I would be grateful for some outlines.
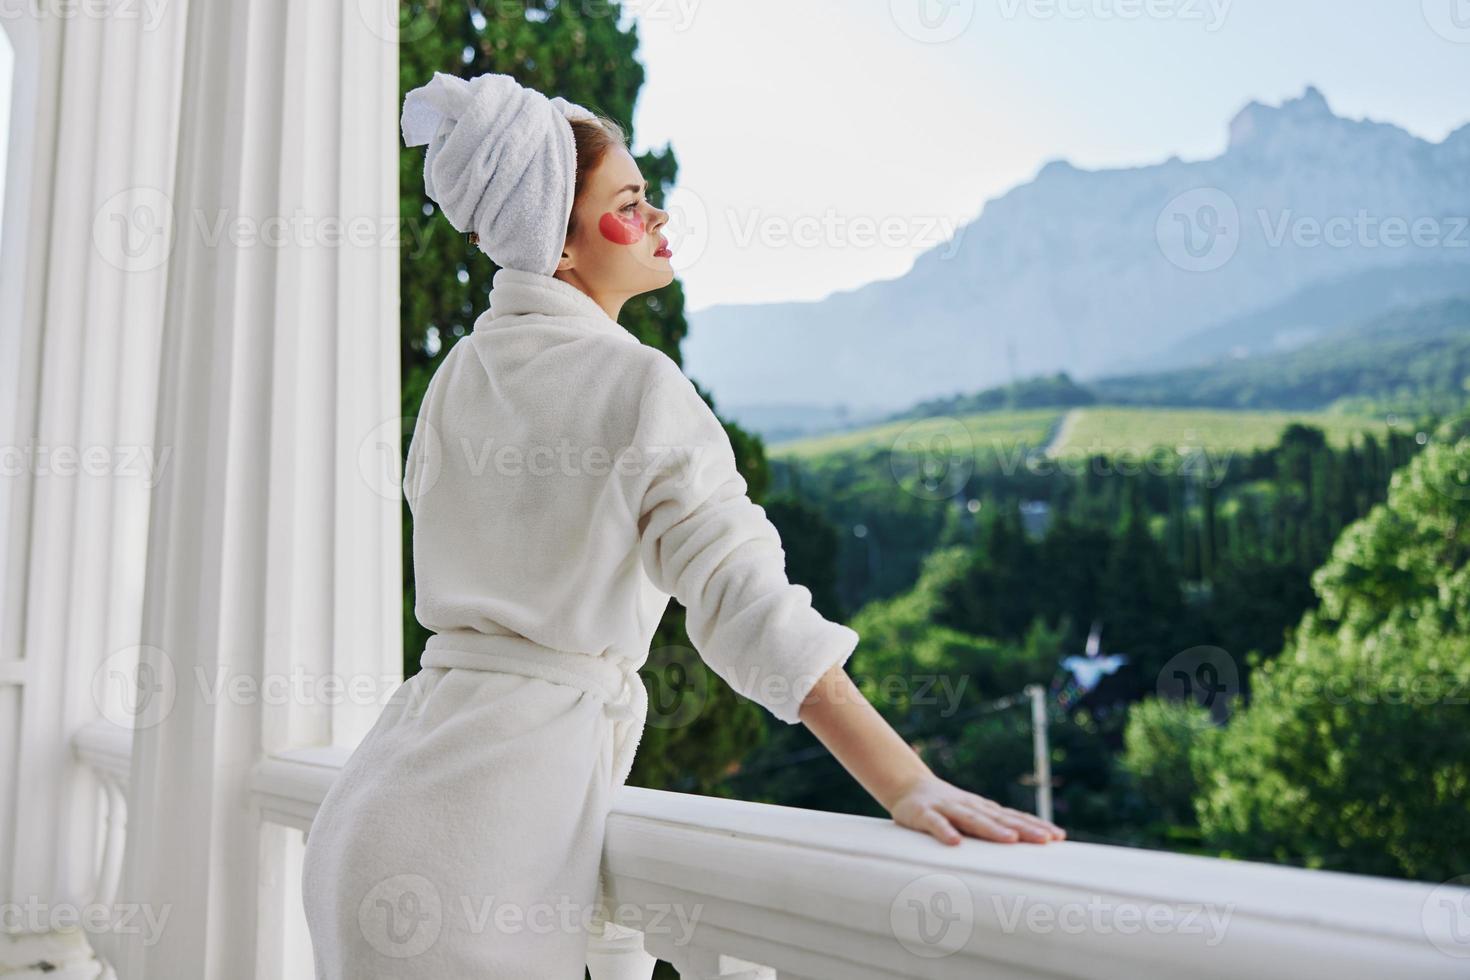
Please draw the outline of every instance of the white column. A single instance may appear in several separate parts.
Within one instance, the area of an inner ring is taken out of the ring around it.
[[[164,316],[157,442],[174,453],[152,503],[142,642],[158,649],[158,711],[144,712],[134,740],[127,851],[119,900],[145,903],[169,919],[159,941],[149,946],[130,936],[115,965],[122,980],[230,980],[281,975],[271,920],[288,913],[259,892],[278,883],[273,871],[284,850],[277,834],[263,835],[248,792],[249,773],[267,751],[351,739],[376,717],[401,665],[399,497],[361,471],[358,452],[386,424],[397,428],[397,253],[390,227],[396,220],[396,49],[374,36],[357,0],[289,4],[286,0],[191,1],[188,9],[174,206],[176,226]],[[300,669],[308,681],[334,675],[338,688],[297,684]]]
[[[0,572],[0,728],[0,759],[8,760],[0,780],[0,889],[8,900],[33,883],[18,881],[15,868],[19,763],[23,753],[19,733],[28,667],[23,652],[28,595],[29,556],[32,545],[33,486],[24,458],[16,458],[35,429],[40,407],[40,312],[43,308],[45,260],[51,228],[38,183],[52,169],[59,84],[58,58],[62,34],[55,24],[48,29],[32,18],[14,18],[3,23],[15,56],[9,132],[0,136],[7,141],[4,232],[0,239],[0,444],[9,453],[12,470],[0,479],[0,519],[4,532]]]
[[[0,755],[7,762],[0,788],[0,830],[6,901],[80,904],[92,900],[100,861],[99,803],[112,793],[70,751],[74,732],[102,715],[91,681],[112,654],[138,643],[149,496],[158,350],[165,265],[128,249],[133,230],[119,227],[140,185],[163,197],[170,188],[181,15],[155,22],[142,17],[136,4],[78,6],[8,4],[4,26],[17,47],[16,84],[0,289],[0,349],[11,376],[0,431],[11,464],[4,477],[8,528],[0,606],[0,640],[9,688],[0,707],[0,731],[17,734]],[[105,947],[108,934],[92,932],[93,940]]]
[[[29,15],[15,24],[42,41],[39,87],[40,106],[58,121],[55,125],[38,124],[37,139],[54,139],[54,158],[38,145],[41,157],[30,164],[40,183],[29,188],[32,210],[23,227],[28,235],[19,343],[24,379],[14,432],[16,448],[45,453],[32,456],[13,488],[12,525],[27,532],[7,539],[6,644],[23,663],[15,729],[18,734],[14,767],[5,773],[19,790],[6,896],[10,901],[51,903],[75,897],[59,893],[67,820],[65,807],[73,774],[68,729],[68,684],[85,682],[85,665],[67,663],[69,627],[78,604],[98,597],[72,594],[74,573],[90,556],[90,543],[75,533],[80,477],[63,471],[80,463],[75,457],[83,437],[82,389],[87,380],[83,368],[90,308],[84,284],[95,263],[91,240],[96,165],[102,26],[96,17],[63,22]],[[57,453],[73,453],[69,463]]]

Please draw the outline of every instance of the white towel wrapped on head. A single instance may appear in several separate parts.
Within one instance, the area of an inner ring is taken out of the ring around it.
[[[559,97],[553,99],[520,84],[510,75],[489,73],[468,80],[436,71],[430,82],[406,94],[401,121],[406,146],[428,145],[425,167],[425,189],[458,232],[477,232],[480,247],[498,266],[549,275],[554,273],[563,248],[575,190],[576,162],[575,143],[568,119],[594,119],[587,109]]]

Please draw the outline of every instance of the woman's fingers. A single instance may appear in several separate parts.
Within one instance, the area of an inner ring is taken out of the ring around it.
[[[1045,839],[1065,839],[1065,831],[1053,822],[1044,820],[1032,814],[1002,806],[984,797],[974,794],[969,794],[970,801],[979,807],[981,811],[993,819],[1005,818],[1006,825],[1019,829],[1023,827],[1042,831],[1045,835]]]
[[[941,783],[937,787],[943,791],[928,794],[928,799],[914,798],[902,802],[892,810],[896,820],[906,827],[929,834],[947,845],[957,845],[967,836],[1003,843],[1025,842],[1040,843],[1064,839],[1065,833],[1056,825],[1028,813],[1002,806],[984,797]]]
[[[992,819],[1001,824],[1015,830],[1026,840],[1037,842],[1045,842],[1054,838],[1051,830],[1041,821],[1023,814],[1002,811],[991,815]]]
[[[1034,815],[1009,808],[1002,808],[1003,813],[1025,820],[1032,825],[1042,828],[1056,839],[1065,839],[1065,832],[1061,827],[1050,821],[1044,820]]]
[[[930,834],[942,842],[949,845],[958,845],[962,840],[962,836],[940,810],[927,808],[918,816],[916,828]]]
[[[960,827],[972,836],[999,842],[1013,842],[1019,839],[1020,835],[1016,829],[1006,825],[990,814],[983,813],[976,808],[957,803],[949,809],[946,815]]]

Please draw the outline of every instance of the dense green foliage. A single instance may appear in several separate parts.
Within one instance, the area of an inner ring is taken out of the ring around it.
[[[1293,353],[1081,385],[1063,374],[917,406],[881,427],[805,441],[767,462],[761,440],[727,425],[742,473],[780,531],[791,580],[807,586],[819,611],[851,624],[862,638],[849,668],[865,694],[945,778],[1016,807],[1034,806],[1027,685],[1047,688],[1056,814],[1076,838],[1179,848],[1434,880],[1456,874],[1470,843],[1470,733],[1464,699],[1470,687],[1470,444],[1453,432],[1432,440],[1405,422],[1360,436],[1356,421],[1328,428],[1262,415],[1116,412],[1098,401],[1177,407],[1460,411],[1470,370],[1470,301],[1439,303],[1344,329]],[[681,607],[670,603],[644,671],[652,708],[632,782],[857,813],[881,812],[803,727],[775,723],[712,676],[690,644]],[[545,0],[487,7],[414,0],[403,5],[402,91],[424,83],[435,69],[466,76],[494,70],[605,113],[628,128],[643,76],[635,33],[612,0],[571,5]],[[401,155],[404,440],[433,371],[485,307],[494,267],[423,198],[421,148]],[[678,283],[626,305],[622,325],[676,359],[686,326]],[[1170,698],[1180,656],[1199,649],[1216,650],[1231,676],[1201,707]],[[1080,652],[1093,623],[1101,625],[1104,652],[1126,654],[1127,664],[1090,691],[1077,691],[1058,662]],[[426,634],[413,616],[412,565],[405,560],[405,672],[415,671]],[[672,184],[678,165],[670,149],[638,158],[656,203]],[[1071,466],[1040,451],[1053,441]],[[1111,440],[1094,448],[1086,423]],[[1326,696],[1344,682],[1353,696]]]
[[[1195,746],[1214,728],[1210,713],[1205,707],[1190,701],[1150,697],[1135,703],[1130,709],[1124,735],[1125,750],[1121,760],[1123,767],[1136,778],[1144,795],[1157,809],[1161,818],[1168,823],[1188,823],[1194,821],[1194,800],[1198,792],[1191,761]]]
[[[1094,404],[1098,398],[1093,392],[1075,382],[1064,371],[1051,376],[1024,380],[972,394],[923,401],[907,411],[893,415],[892,420],[901,420],[946,415],[954,416],[980,412],[1021,410],[1035,408],[1073,407]]]
[[[925,752],[936,772],[1018,808],[1034,806],[1029,722],[1025,702],[1007,698],[1031,683],[1050,687],[1055,810],[1075,837],[1203,851],[1194,815],[1191,746],[1211,732],[1210,712],[1159,700],[1185,651],[1211,649],[1225,672],[1221,698],[1249,695],[1255,671],[1280,653],[1291,629],[1318,602],[1311,575],[1327,559],[1341,531],[1382,505],[1393,472],[1421,449],[1415,430],[1388,430],[1386,444],[1371,436],[1334,446],[1319,429],[1289,424],[1272,447],[1234,457],[1209,480],[1178,460],[1157,470],[1123,476],[1108,457],[1092,458],[1080,473],[975,472],[953,498],[938,502],[871,477],[891,467],[865,452],[845,470],[835,456],[820,457],[823,466],[776,470],[815,502],[803,523],[824,520],[836,501],[873,525],[864,539],[843,539],[845,564],[860,581],[872,548],[887,556],[890,541],[904,541],[920,567],[912,585],[861,598],[851,623],[863,638],[849,668],[878,709]],[[742,796],[810,807],[876,814],[876,808],[803,730],[780,727],[728,782]],[[1092,622],[1102,625],[1103,652],[1126,654],[1128,663],[1078,702],[1063,702],[1062,657],[1080,652]],[[1038,525],[1027,520],[1019,504],[1040,499],[1049,505],[1049,519]],[[954,502],[971,498],[983,501],[975,515]]]
[[[1130,715],[1125,762],[1154,803],[1178,815],[1185,792],[1193,797],[1209,846],[1227,853],[1341,869],[1439,879],[1448,876],[1464,846],[1467,809],[1466,693],[1470,688],[1470,572],[1470,530],[1470,446],[1450,431],[1396,478],[1387,501],[1344,532],[1313,581],[1321,604],[1304,615],[1285,654],[1257,672],[1249,706],[1218,733],[1208,729],[1203,711],[1149,700],[1135,706]]]

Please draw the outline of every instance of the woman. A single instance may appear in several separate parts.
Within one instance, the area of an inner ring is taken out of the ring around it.
[[[438,74],[404,102],[404,133],[409,145],[427,144],[426,188],[458,231],[471,231],[498,266],[487,310],[447,355],[428,386],[410,448],[403,487],[413,512],[417,618],[432,632],[419,672],[399,688],[324,800],[307,839],[303,887],[318,980],[478,977],[572,980],[582,977],[589,935],[603,929],[598,878],[604,825],[613,793],[625,781],[646,716],[646,694],[637,673],[671,595],[686,607],[688,634],[706,663],[733,688],[789,723],[806,723],[898,823],[956,845],[965,834],[997,841],[1047,842],[1064,836],[1056,825],[998,805],[937,779],[855,688],[843,669],[858,634],[816,613],[808,589],[787,581],[780,538],[762,508],[751,502],[723,427],[674,361],[617,325],[625,301],[673,281],[666,212],[649,203],[641,174],[616,124],[493,74],[467,81]]]

